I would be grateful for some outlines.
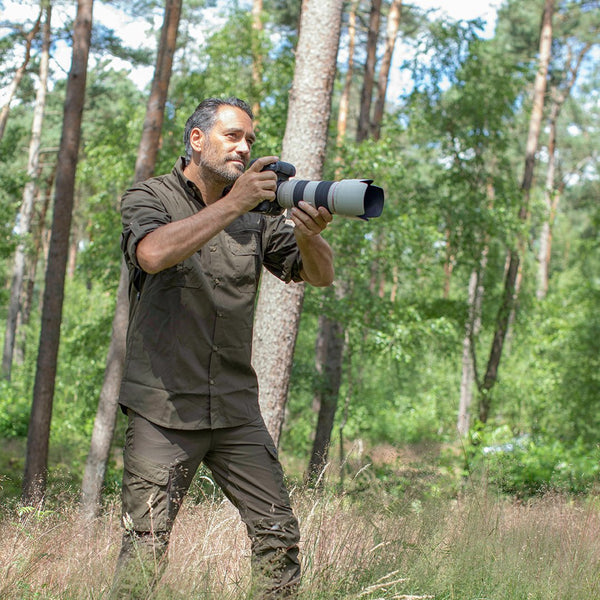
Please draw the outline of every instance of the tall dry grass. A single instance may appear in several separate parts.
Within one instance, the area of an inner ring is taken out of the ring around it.
[[[519,503],[474,490],[455,499],[441,498],[423,501],[385,498],[383,490],[371,489],[358,498],[326,491],[295,489],[291,495],[301,522],[304,575],[301,593],[302,600],[347,599],[358,600],[424,598],[468,600],[593,600],[600,597],[600,512],[595,497],[577,500],[551,495],[526,503]],[[0,598],[8,600],[97,599],[107,598],[121,537],[118,502],[109,505],[98,520],[86,526],[80,522],[74,502],[66,502],[49,511],[5,507],[0,520]],[[250,582],[249,547],[244,528],[231,505],[216,496],[197,503],[190,501],[183,506],[172,536],[169,565],[153,599],[200,599],[237,600],[246,597]]]

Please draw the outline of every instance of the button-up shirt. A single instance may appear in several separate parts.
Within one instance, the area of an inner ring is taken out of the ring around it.
[[[121,244],[130,274],[130,311],[125,369],[119,399],[121,405],[162,426],[179,429],[198,429],[231,427],[252,421],[259,415],[257,378],[251,364],[252,334],[255,300],[263,265],[284,282],[300,281],[301,260],[291,226],[281,217],[269,217],[251,211],[238,218],[193,255],[179,264],[155,274],[147,274],[140,268],[136,258],[137,243],[148,233],[165,224],[191,216],[204,208],[199,189],[183,175],[184,159],[180,158],[171,173],[139,183],[125,193],[121,206],[123,229]]]

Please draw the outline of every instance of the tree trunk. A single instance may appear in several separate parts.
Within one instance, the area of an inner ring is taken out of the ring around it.
[[[348,60],[344,83],[344,87],[341,96],[339,106],[336,143],[337,147],[341,147],[344,141],[346,134],[350,94],[354,69],[354,57],[356,38],[356,13],[358,5],[358,0],[353,0],[349,14],[348,31]]]
[[[40,207],[39,213],[36,217],[36,223],[32,229],[33,239],[33,250],[27,258],[27,273],[23,288],[21,306],[18,317],[16,330],[19,334],[16,340],[13,361],[20,365],[24,362],[26,347],[26,335],[22,327],[29,324],[33,302],[33,297],[39,256],[42,251],[44,241],[46,216],[51,202],[52,192],[57,166],[56,161],[51,172],[46,178],[45,189],[38,189],[36,202]]]
[[[337,53],[341,24],[342,0],[303,0],[300,31],[297,47],[295,71],[290,97],[287,123],[282,148],[282,157],[296,166],[298,178],[317,180],[321,178],[325,154]],[[293,356],[304,292],[304,285],[284,284],[270,276],[264,276],[256,308],[253,359],[260,387],[260,403],[267,426],[277,445],[283,422]]]
[[[6,379],[10,381],[12,366],[18,318],[21,302],[26,264],[26,248],[25,237],[30,233],[32,216],[37,185],[36,181],[39,171],[40,156],[39,152],[47,89],[51,24],[51,5],[47,4],[44,27],[42,53],[40,58],[39,77],[39,84],[36,95],[28,157],[27,172],[28,180],[24,187],[22,203],[16,227],[16,232],[20,239],[15,252],[12,278],[4,343],[2,363],[2,373]]]
[[[22,499],[25,504],[41,503],[46,489],[50,427],[61,326],[65,276],[72,214],[76,169],[81,133],[81,123],[84,104],[88,57],[91,37],[93,0],[79,0],[73,34],[72,64],[67,83],[62,133],[58,161],[52,230],[46,275],[39,348],[28,437]]]
[[[314,403],[319,406],[318,418],[313,446],[308,468],[308,481],[314,481],[318,479],[326,465],[337,406],[342,376],[342,369],[344,349],[344,338],[345,332],[342,324],[322,314],[319,319],[319,329],[316,346],[316,368],[319,378]]]
[[[568,66],[568,78],[560,91],[556,85],[551,96],[553,100],[549,120],[548,163],[546,174],[546,181],[544,197],[547,211],[540,236],[538,258],[538,284],[536,293],[537,299],[542,300],[546,296],[548,289],[551,248],[552,228],[560,194],[555,185],[556,155],[557,121],[563,105],[568,97],[575,82],[581,64],[585,55],[589,50],[592,44],[586,44],[579,53],[574,64]]]
[[[386,39],[384,54],[382,58],[378,77],[377,98],[374,110],[372,136],[376,141],[380,138],[381,126],[382,124],[388,85],[389,73],[399,27],[401,15],[402,0],[392,0],[387,20]]]
[[[462,372],[460,391],[460,397],[457,424],[457,430],[461,436],[466,436],[470,428],[470,416],[474,387],[477,381],[477,375],[475,358],[476,356],[474,342],[481,328],[481,314],[484,291],[483,286],[483,276],[487,263],[488,248],[486,245],[482,251],[478,268],[473,270],[470,277],[468,289],[468,300],[469,312],[467,322],[465,326],[465,335],[463,339]]]
[[[25,52],[25,57],[22,63],[17,69],[8,90],[8,97],[6,103],[0,112],[0,140],[2,140],[5,130],[10,110],[10,105],[14,97],[24,75],[31,56],[31,47],[34,39],[39,31],[41,19],[44,12],[44,2],[40,2],[40,12],[31,30],[25,36],[26,45]]]
[[[378,42],[382,0],[372,0],[371,7],[367,40],[367,55],[361,96],[361,100],[357,134],[357,140],[359,143],[366,139],[369,135],[371,130],[371,117],[370,117],[375,74],[377,46]]]
[[[111,341],[107,357],[107,364],[92,435],[90,451],[87,460],[82,485],[80,513],[86,518],[92,518],[97,515],[100,506],[101,492],[115,428],[118,409],[118,395],[124,368],[127,326],[128,320],[128,271],[123,260],[121,269],[115,312],[113,320]],[[159,146],[164,117],[164,112],[172,70],[173,58],[176,49],[177,35],[181,14],[182,0],[166,0],[165,9],[154,74],[139,146],[134,177],[136,182],[145,180],[153,175]]]
[[[92,433],[90,449],[87,459],[82,482],[80,514],[85,518],[92,519],[97,516],[100,507],[101,493],[115,428],[118,409],[118,392],[123,373],[125,358],[125,340],[128,322],[128,270],[123,260],[117,295],[115,313],[112,325],[112,335],[107,357],[107,364]]]
[[[530,193],[534,172],[535,161],[542,121],[548,71],[551,54],[552,32],[552,21],[554,9],[554,0],[546,0],[543,13],[539,51],[539,65],[535,80],[532,112],[530,119],[526,149],[525,166],[522,184],[522,201],[518,217],[525,222],[528,217]],[[516,288],[520,262],[519,249],[514,248],[509,251],[509,266],[506,273],[503,297],[497,314],[495,331],[481,393],[479,417],[484,424],[487,420],[491,404],[491,391],[496,382],[505,339],[508,331],[510,316],[516,301]]]

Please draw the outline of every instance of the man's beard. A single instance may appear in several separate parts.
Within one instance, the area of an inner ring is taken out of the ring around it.
[[[216,164],[208,158],[208,160],[201,156],[200,160],[199,167],[203,174],[221,182],[225,185],[231,185],[238,179],[245,169],[245,161],[237,156],[226,158],[224,163]],[[239,163],[228,164],[240,160],[244,163],[244,168],[239,168]]]

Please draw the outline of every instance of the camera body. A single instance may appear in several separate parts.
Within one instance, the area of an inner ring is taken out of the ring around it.
[[[277,176],[277,191],[278,193],[280,184],[295,176],[296,172],[295,166],[288,162],[278,161],[263,167],[262,171],[274,171]],[[265,200],[259,203],[252,211],[272,216],[277,216],[283,214],[285,207],[279,204],[277,198],[273,201]]]
[[[383,210],[384,198],[383,188],[373,185],[373,180],[367,179],[347,179],[339,181],[314,181],[289,179],[294,177],[296,173],[294,165],[282,161],[278,161],[264,166],[263,171],[268,170],[274,171],[277,176],[277,184],[276,197],[274,201],[263,201],[256,206],[253,211],[273,216],[281,215],[287,209],[297,205],[301,200],[317,208],[323,205],[330,213],[365,220],[380,216]]]

